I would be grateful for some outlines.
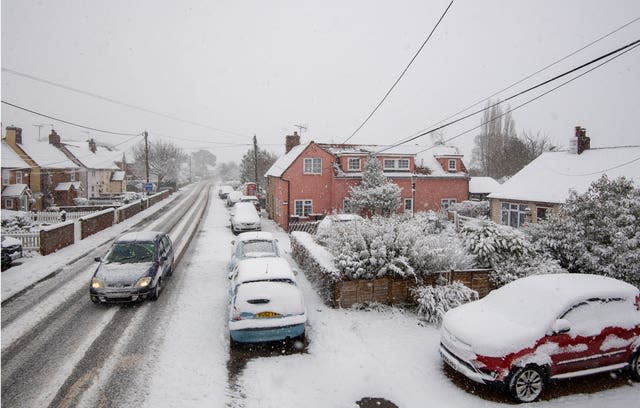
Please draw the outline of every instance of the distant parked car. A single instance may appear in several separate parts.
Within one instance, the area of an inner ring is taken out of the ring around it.
[[[238,235],[237,239],[232,242],[233,245],[232,256],[229,266],[229,270],[233,270],[239,261],[248,258],[275,257],[279,257],[280,253],[277,241],[270,232],[245,232]]]
[[[2,269],[9,268],[14,260],[23,257],[23,250],[22,241],[18,239],[8,236],[2,235],[1,240],[2,267]]]
[[[230,294],[229,317],[230,341],[232,348],[239,343],[254,343],[276,341],[297,340],[304,341],[307,316],[302,294],[297,285],[294,273],[285,258],[248,258],[239,262],[230,275]]]
[[[243,194],[239,191],[232,191],[227,195],[226,204],[228,207],[232,207],[235,204],[239,202]]]
[[[257,231],[261,230],[261,219],[253,204],[238,202],[233,207],[230,216],[232,233],[237,234],[248,231]]]
[[[228,185],[222,185],[219,189],[218,191],[218,195],[220,199],[226,200],[229,193],[235,190],[232,187]]]
[[[169,236],[165,233],[153,231],[126,233],[115,241],[103,259],[98,258],[94,259],[100,263],[93,276],[90,286],[90,297],[93,303],[139,301],[147,299],[157,300],[161,292],[165,279],[173,273],[174,263],[174,253],[173,244]]]
[[[261,209],[260,202],[257,196],[249,195],[244,195],[240,197],[240,202],[248,202],[253,204],[259,213]]]
[[[608,371],[627,369],[635,380],[640,380],[640,290],[622,281],[600,276],[579,274],[550,274],[522,278],[492,292],[483,299],[460,306],[447,312],[443,320],[440,351],[443,360],[454,369],[476,382],[503,385],[517,402],[530,402],[539,399],[548,381]]]
[[[334,214],[328,215],[320,221],[317,227],[316,234],[320,241],[326,240],[330,237],[332,229],[337,225],[356,224],[364,220],[359,214],[346,214]]]

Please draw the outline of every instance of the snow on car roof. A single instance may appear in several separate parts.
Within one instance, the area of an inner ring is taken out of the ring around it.
[[[164,233],[157,231],[139,231],[137,232],[133,232],[124,234],[117,239],[116,242],[144,241],[154,241],[157,236]]]
[[[248,311],[254,313],[264,310],[268,310],[283,314],[299,314],[304,313],[304,305],[301,291],[295,284],[286,282],[274,282],[266,281],[264,282],[252,282],[243,284],[238,287],[235,300],[235,305],[239,311]],[[247,301],[261,299],[268,300],[268,302],[252,304]]]
[[[237,240],[240,241],[251,241],[256,240],[273,241],[274,239],[273,235],[269,232],[257,231],[253,232],[245,232],[238,235]]]
[[[271,258],[250,258],[239,261],[237,265],[237,276],[235,280],[237,284],[244,282],[265,280],[272,279],[290,279],[295,282],[296,281],[295,276],[289,264],[285,259],[278,257],[273,257]]]

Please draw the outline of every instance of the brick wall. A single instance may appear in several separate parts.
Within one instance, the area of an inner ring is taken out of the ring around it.
[[[118,213],[117,218],[119,223],[131,217],[145,209],[146,209],[146,202],[142,200],[125,205],[117,209]]]
[[[110,227],[114,224],[114,217],[115,209],[107,209],[90,216],[79,218],[81,233],[81,239],[84,239],[91,235]]]
[[[64,223],[58,224],[54,227],[49,227],[40,231],[40,253],[43,255],[47,255],[67,246],[74,244],[74,221],[68,221]]]

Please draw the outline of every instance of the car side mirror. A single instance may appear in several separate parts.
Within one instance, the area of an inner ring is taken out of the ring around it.
[[[232,240],[231,243],[231,245],[235,245],[235,240]]]
[[[168,256],[162,256],[161,258],[161,262],[166,262],[168,258],[166,257]]]
[[[299,270],[294,268],[293,271],[294,275],[298,276],[297,275],[299,274]]]
[[[228,279],[231,280],[233,276],[233,272],[234,271],[228,273]]]
[[[101,262],[101,257],[95,257],[94,260],[96,262]]]
[[[570,331],[571,327],[570,323],[568,320],[564,319],[557,319],[554,324],[552,328],[552,330],[553,334],[557,334],[566,333]]]

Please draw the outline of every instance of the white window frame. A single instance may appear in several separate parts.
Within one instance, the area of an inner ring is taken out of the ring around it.
[[[527,217],[529,214],[528,209],[528,205],[526,204],[514,202],[502,202],[500,209],[501,213],[500,221],[502,225],[507,225],[515,228],[519,228],[528,222]]]
[[[346,198],[343,199],[342,207],[343,213],[347,214],[348,213],[354,213],[354,210],[350,199]]]
[[[22,184],[22,171],[19,171],[19,170],[15,172],[16,182],[16,184]]]
[[[410,159],[406,158],[393,159],[385,158],[383,161],[383,170],[410,170]]]
[[[413,213],[414,209],[414,205],[413,200],[412,198],[405,198],[403,204],[404,212],[409,213]],[[409,208],[407,208],[407,204],[409,204]]]
[[[457,169],[457,161],[454,159],[448,159],[448,170],[451,171],[456,171]]]
[[[5,200],[5,208],[8,209],[12,209],[13,207],[13,200],[8,198],[6,199]]]
[[[349,157],[348,160],[348,171],[360,171],[361,169],[361,158],[351,157]],[[352,163],[355,163],[357,160],[357,168],[356,166],[352,166]]]
[[[303,167],[303,174],[322,174],[322,158],[318,157],[313,157],[309,158],[304,158]]]
[[[71,182],[75,182],[76,180],[75,181],[76,176],[75,171],[71,171],[70,174],[70,180]]]
[[[8,185],[10,182],[10,171],[8,170],[3,170],[2,173],[2,185]]]
[[[447,210],[452,204],[456,204],[457,203],[457,199],[453,198],[443,198],[445,199],[441,199],[441,210]]]
[[[300,200],[294,200],[294,215],[302,217],[305,217],[313,213],[313,200],[309,199],[304,199]],[[304,209],[308,207],[309,211],[307,213]],[[300,212],[299,209],[299,205],[300,207]]]

